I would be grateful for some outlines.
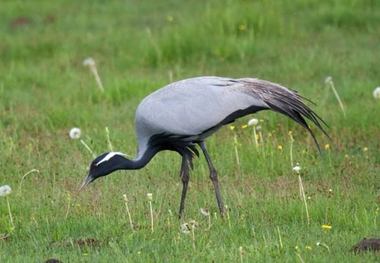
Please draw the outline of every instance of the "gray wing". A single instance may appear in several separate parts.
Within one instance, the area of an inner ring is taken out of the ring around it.
[[[160,89],[146,97],[139,105],[136,114],[136,125],[138,134],[145,136],[162,133],[190,136],[198,135],[231,122],[240,117],[260,110],[269,109],[279,112],[288,116],[299,123],[310,132],[311,131],[303,116],[314,122],[317,126],[323,130],[320,123],[321,119],[308,107],[302,102],[302,98],[295,92],[287,89],[278,84],[253,78],[237,79],[214,77],[199,77],[178,81]]]

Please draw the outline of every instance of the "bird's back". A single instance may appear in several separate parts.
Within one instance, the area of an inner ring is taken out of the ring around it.
[[[264,103],[254,97],[248,95],[241,91],[243,84],[239,80],[217,77],[199,77],[182,80],[172,83],[154,92],[146,97],[139,105],[136,112],[136,125],[138,134],[146,134],[146,136],[162,133],[178,135],[198,135],[209,129],[218,125],[228,115],[237,110],[247,108],[254,104],[258,106],[267,107]]]

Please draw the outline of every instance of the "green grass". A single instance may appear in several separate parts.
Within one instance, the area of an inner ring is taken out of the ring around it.
[[[57,258],[65,262],[201,262],[240,262],[239,246],[243,248],[243,262],[301,262],[349,262],[374,262],[380,258],[374,254],[353,255],[348,249],[365,236],[380,236],[380,175],[380,103],[372,98],[372,90],[379,85],[380,59],[377,40],[380,33],[380,4],[376,1],[333,0],[241,1],[169,1],[11,1],[3,1],[0,10],[0,162],[1,166],[0,185],[8,184],[14,189],[9,198],[15,229],[10,224],[6,199],[0,198],[0,233],[9,233],[8,240],[0,240],[0,262],[42,262],[49,258]],[[331,148],[319,156],[309,136],[301,128],[282,116],[269,112],[259,112],[264,140],[258,152],[253,142],[252,129],[239,128],[250,118],[241,119],[235,124],[241,166],[237,166],[234,149],[234,132],[225,128],[208,140],[208,147],[220,174],[223,195],[229,208],[229,220],[219,218],[212,186],[204,158],[197,159],[191,178],[184,221],[179,221],[176,216],[181,188],[179,176],[180,158],[175,153],[165,152],[158,154],[147,167],[139,171],[118,172],[98,181],[78,195],[77,190],[86,173],[92,157],[78,141],[68,139],[68,131],[76,125],[82,129],[84,140],[98,153],[108,151],[105,130],[108,125],[112,143],[116,149],[133,155],[136,148],[134,129],[134,111],[140,100],[152,91],[170,82],[195,75],[216,75],[236,77],[253,76],[274,81],[295,89],[318,104],[314,108],[329,124],[330,141],[317,132],[323,148],[329,143]],[[308,226],[303,203],[299,196],[298,181],[291,168],[289,135],[291,129],[295,139],[293,150],[294,160],[300,163],[311,221]],[[94,57],[106,91],[101,95],[89,70],[81,65],[88,56]],[[333,94],[325,87],[324,79],[331,75],[348,112],[345,119]],[[200,223],[194,232],[195,244],[191,234],[180,233],[180,224],[193,219]],[[131,214],[137,230],[131,232],[122,195],[128,195]],[[153,192],[154,234],[150,229],[149,206],[146,195]],[[199,213],[200,208],[209,208],[212,217],[210,230],[206,218]],[[94,239],[94,245],[82,246],[78,240]],[[33,168],[40,171],[26,176],[21,186],[22,176]],[[322,224],[330,224],[333,228],[329,232],[321,229]],[[318,241],[330,247],[317,246]]]

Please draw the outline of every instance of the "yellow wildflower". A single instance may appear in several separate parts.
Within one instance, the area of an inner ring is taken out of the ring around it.
[[[248,127],[248,125],[244,124],[246,125],[242,125],[241,128],[244,129]]]
[[[321,229],[327,230],[331,230],[332,228],[332,226],[327,224],[323,224],[321,227],[323,228]]]
[[[169,15],[166,16],[166,21],[170,23],[174,21],[174,20],[173,16]]]
[[[240,24],[239,26],[239,30],[242,31],[248,30],[247,29],[247,25],[245,24]]]
[[[282,150],[283,148],[281,144],[280,143],[277,147],[278,150]]]
[[[229,126],[230,130],[234,130],[235,128],[235,126],[231,125]]]
[[[325,144],[325,147],[324,145],[325,150],[329,150],[330,149],[330,145],[329,144]]]

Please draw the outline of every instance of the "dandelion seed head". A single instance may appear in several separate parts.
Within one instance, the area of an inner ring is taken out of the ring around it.
[[[12,191],[11,187],[8,185],[2,185],[4,186],[0,186],[0,196],[5,196],[9,195]]]
[[[327,76],[325,79],[325,84],[327,85],[332,83],[333,81],[332,77],[331,76]]]
[[[292,169],[295,173],[299,174],[301,170],[301,167],[297,162],[296,167],[295,165]]]
[[[261,131],[262,128],[261,125],[257,125],[256,127],[256,131]]]
[[[368,151],[368,147],[364,147],[363,150],[363,152],[367,152]]]
[[[210,213],[208,209],[206,208],[200,208],[200,212],[203,216],[208,217],[210,216]]]
[[[75,127],[73,128],[69,131],[69,137],[72,139],[79,139],[81,136],[81,132],[80,128]]]
[[[89,57],[84,60],[83,61],[83,66],[85,66],[92,67],[96,65],[95,60],[91,57]]]
[[[376,99],[380,99],[380,86],[376,88],[375,88],[373,92],[373,97]]]
[[[188,223],[184,223],[180,225],[180,231],[185,234],[189,234],[190,232],[190,227]]]
[[[242,254],[243,254],[243,247],[241,246],[239,246],[239,253]]]
[[[240,24],[239,26],[239,30],[242,31],[246,31],[247,29],[247,25],[245,24]]]
[[[255,126],[259,123],[258,119],[254,118],[253,118],[249,120],[247,124],[249,126]]]
[[[147,193],[147,197],[149,201],[152,201],[153,197],[153,194],[151,193]]]

